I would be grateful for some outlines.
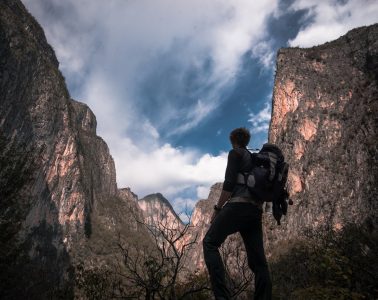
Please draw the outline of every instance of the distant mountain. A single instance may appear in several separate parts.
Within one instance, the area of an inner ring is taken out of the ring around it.
[[[148,195],[143,198],[138,200],[139,207],[141,208],[144,213],[145,221],[149,224],[157,224],[163,222],[169,224],[175,224],[175,226],[183,226],[184,224],[173,208],[169,201],[160,193],[155,193],[157,194],[152,194]]]

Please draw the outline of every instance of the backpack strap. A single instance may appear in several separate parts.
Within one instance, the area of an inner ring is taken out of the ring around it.
[[[243,173],[238,173],[237,178],[236,184],[237,183],[238,184],[246,184],[246,180],[247,174]]]
[[[238,184],[247,185],[252,184],[253,187],[255,183],[256,182],[251,182],[251,179],[249,179],[249,170],[244,172],[239,172],[238,174],[236,183]],[[251,163],[251,168],[253,167],[252,164],[252,157],[253,153],[252,153],[246,148],[245,148],[242,154],[242,162],[245,166],[247,163]]]
[[[249,187],[254,187],[256,182],[254,176],[251,176],[250,173],[246,172],[247,173],[238,173],[237,180],[237,184],[247,185]]]

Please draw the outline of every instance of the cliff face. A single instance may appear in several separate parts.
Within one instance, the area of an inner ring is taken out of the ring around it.
[[[84,257],[89,260],[110,251],[114,242],[116,231],[127,237],[138,228],[131,218],[125,217],[130,210],[140,211],[131,193],[117,190],[114,163],[106,143],[96,135],[96,118],[86,105],[71,99],[65,85],[65,81],[58,69],[58,63],[52,49],[47,43],[42,29],[19,1],[5,0],[0,2],[0,183],[1,272],[2,285],[0,295],[6,297],[8,292],[22,298],[27,294],[31,299],[42,291],[46,297],[59,290],[69,296],[71,289],[67,284],[72,273],[72,264],[76,258]]]
[[[168,224],[173,226],[177,226],[179,228],[184,225],[179,216],[178,216],[169,202],[162,194],[158,193],[157,194],[153,194],[146,196],[143,198],[138,200],[139,207],[140,207],[144,214],[144,221],[148,224]]]
[[[272,117],[270,126],[269,141],[278,144],[282,149],[290,165],[289,182],[288,186],[295,206],[290,207],[289,214],[280,230],[286,232],[280,238],[295,237],[305,227],[315,228],[321,225],[328,225],[334,229],[340,229],[348,222],[362,223],[366,222],[373,228],[377,229],[377,219],[375,215],[377,211],[378,153],[378,90],[377,85],[378,75],[378,25],[356,29],[335,41],[308,49],[280,49],[277,58],[277,69],[274,88]],[[267,231],[270,242],[280,239],[276,233]]]

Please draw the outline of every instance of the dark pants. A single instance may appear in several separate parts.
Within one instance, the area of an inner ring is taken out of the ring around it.
[[[210,276],[213,291],[216,299],[230,299],[230,293],[226,285],[224,266],[220,255],[218,249],[225,240],[227,236],[236,232],[240,232],[244,242],[248,259],[248,264],[255,275],[255,294],[254,299],[271,299],[271,282],[263,246],[262,223],[262,211],[254,205],[250,203],[227,203],[215,218],[203,240],[204,257]]]

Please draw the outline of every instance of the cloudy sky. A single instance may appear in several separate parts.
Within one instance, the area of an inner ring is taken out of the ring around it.
[[[140,198],[150,193],[160,192],[168,198],[178,212],[193,207],[198,199],[207,197],[210,185],[223,180],[227,154],[230,149],[228,134],[233,128],[243,126],[251,129],[252,137],[251,148],[259,148],[267,139],[271,110],[271,100],[276,54],[278,48],[292,46],[311,47],[337,38],[353,28],[378,22],[378,0],[196,0],[185,1],[169,0],[21,0],[44,28],[49,43],[53,46],[72,98],[87,103],[97,116],[98,133],[107,142],[116,165],[118,187],[130,187]]]

